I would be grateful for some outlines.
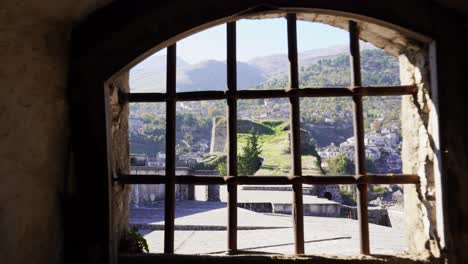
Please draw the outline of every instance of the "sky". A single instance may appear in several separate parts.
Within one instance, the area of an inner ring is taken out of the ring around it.
[[[247,61],[253,58],[258,57],[275,54],[287,54],[287,40],[286,19],[282,18],[274,19],[249,20],[245,19],[237,21],[237,59],[240,61]],[[221,25],[203,31],[190,36],[182,40],[177,43],[177,55],[188,63],[192,64],[211,59],[222,61],[226,61],[226,25]],[[325,24],[301,21],[297,21],[298,49],[299,52],[315,49],[324,48],[337,45],[348,45],[348,32]],[[165,52],[164,49],[156,54],[162,56]]]

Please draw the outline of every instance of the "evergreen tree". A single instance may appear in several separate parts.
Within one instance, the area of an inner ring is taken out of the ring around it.
[[[262,163],[262,159],[260,155],[262,151],[260,146],[259,139],[260,138],[259,134],[252,129],[249,133],[246,144],[242,149],[242,154],[238,158],[238,175],[254,175],[256,171],[260,168]]]

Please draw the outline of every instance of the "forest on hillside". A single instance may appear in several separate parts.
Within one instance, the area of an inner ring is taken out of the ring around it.
[[[309,131],[316,144],[323,146],[332,142],[339,143],[352,135],[352,107],[350,98],[303,98],[301,102],[301,119],[303,129]],[[188,153],[202,149],[211,141],[212,117],[225,115],[225,101],[216,101],[198,102],[177,104],[177,139],[178,153]],[[130,105],[131,117],[142,119],[142,127],[130,134],[130,153],[145,153],[152,156],[159,152],[164,151],[165,143],[165,108],[163,104],[146,104],[140,103]],[[349,58],[347,53],[330,58],[322,59],[310,65],[301,65],[300,70],[300,87],[338,87],[349,86],[350,80]],[[399,85],[399,71],[397,59],[387,54],[380,49],[362,50],[361,57],[363,85]],[[400,97],[372,97],[364,99],[364,108],[366,115],[366,128],[373,130],[380,129],[388,125],[399,126],[400,106]],[[238,102],[239,119],[244,119],[253,121],[278,120],[287,120],[289,116],[288,99],[270,99],[268,100],[242,100]],[[257,85],[255,89],[275,89],[286,88],[288,83],[287,73],[280,73]]]

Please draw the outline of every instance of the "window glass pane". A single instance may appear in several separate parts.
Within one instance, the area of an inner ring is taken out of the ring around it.
[[[226,26],[225,24],[210,28],[190,36],[181,40],[177,43],[177,92],[216,90],[225,90],[227,77],[226,64]]]
[[[401,173],[402,169],[401,152],[401,121],[400,117],[401,109],[401,96],[389,96],[387,97],[368,97],[363,100],[364,104],[365,122],[365,136],[366,156],[368,165],[367,169],[369,173],[379,174],[394,173]]]
[[[226,160],[226,125],[220,121],[225,119],[226,113],[225,101],[220,100],[214,101],[178,102],[176,106],[177,110],[176,121],[176,147],[177,167],[186,167],[194,170],[217,171],[223,167]]]
[[[292,189],[290,185],[279,186],[277,185],[263,185],[261,186],[251,185],[238,186],[238,224],[239,228],[238,235],[238,249],[242,252],[249,254],[253,253],[272,254],[294,254],[294,241],[291,215]]]
[[[240,100],[238,103],[238,153],[239,151],[238,165],[239,175],[276,176],[288,176],[291,172],[291,158],[289,136],[289,100],[285,99],[264,99],[260,100]]]
[[[359,224],[356,217],[356,207],[350,207],[338,202],[324,198],[331,196],[339,196],[340,185],[320,185],[318,186],[310,186],[313,192],[318,193],[323,193],[323,199],[316,196],[310,196],[304,189],[304,228],[305,254],[328,255],[343,256],[360,255],[359,246],[360,241],[359,232]]]
[[[388,96],[384,97],[364,97],[365,129],[366,162],[368,172],[376,174],[402,173],[401,148],[401,104],[402,96]],[[403,185],[397,184],[383,185],[369,184],[368,189],[370,233],[370,239],[371,251],[377,254],[399,254],[408,249],[407,241],[405,237],[404,204],[404,194]],[[364,85],[385,86],[400,85],[398,59],[386,53],[382,49],[373,48],[361,51],[362,78]]]
[[[129,119],[129,137],[130,161],[132,167],[134,166],[143,169],[143,167],[159,168],[161,170],[161,174],[164,174],[166,137],[166,108],[165,103],[131,103],[129,106],[130,110]]]
[[[150,253],[164,253],[164,224],[165,190],[165,185],[133,184],[132,188],[130,204],[130,209],[129,222],[131,227],[137,228],[138,232],[146,239]],[[151,171],[145,170],[139,170],[136,174],[152,173]]]
[[[405,232],[406,226],[405,222],[403,185],[394,184],[390,185],[380,185],[370,184],[368,188],[369,207],[368,205],[369,218],[370,248],[372,253],[379,254],[383,254],[392,255],[401,254],[408,250],[408,243]]]
[[[349,50],[349,32],[335,27],[320,23],[301,21],[297,21],[298,48],[298,59],[300,88],[313,87],[345,87],[350,85]]]
[[[165,175],[165,151],[166,115],[165,103],[132,103],[128,106],[130,110],[129,119],[130,170],[131,174],[144,175]],[[155,253],[163,253],[164,238],[163,234],[164,226],[164,209],[165,189],[165,185],[141,184],[133,184],[130,196],[130,214],[129,219],[130,225],[136,227],[139,233],[143,235],[147,240],[150,252]]]
[[[162,49],[144,60],[130,69],[129,77],[130,93],[137,93],[150,92],[165,93],[166,91],[166,68],[167,63],[166,54],[166,49]]]
[[[361,42],[360,41],[361,53],[361,66],[362,82],[364,86],[379,86],[398,85],[400,84],[399,73],[399,63],[397,58],[387,53],[383,50],[376,47],[369,43]]]
[[[213,101],[178,102],[176,106],[177,111],[176,122],[176,177],[185,175],[200,176],[217,176],[225,173],[226,154],[225,150],[226,138],[226,127],[219,124],[219,119],[224,119],[225,113],[225,100]],[[209,254],[225,250],[226,230],[226,205],[222,200],[226,200],[218,185],[200,185],[178,184],[176,188],[175,253],[180,254]]]
[[[288,78],[284,79],[288,72],[287,41],[286,20],[283,18],[269,19],[255,20],[245,19],[237,21],[237,52],[238,62],[237,66],[238,84],[238,89],[283,89],[288,87]]]
[[[347,175],[354,174],[354,147],[352,106],[352,102],[351,98],[301,98],[301,118],[303,175],[319,174],[338,175]]]
[[[221,192],[220,185],[176,185],[176,199],[175,240],[175,254],[215,254],[224,253],[226,250],[227,233],[226,232],[227,214],[225,193]],[[208,173],[198,170],[193,170],[194,175],[200,174],[205,175]],[[177,172],[178,175],[182,175],[186,172],[179,168]],[[190,196],[183,196],[188,193]]]

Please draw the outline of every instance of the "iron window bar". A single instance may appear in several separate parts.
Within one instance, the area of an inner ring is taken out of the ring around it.
[[[296,175],[298,178],[302,176],[301,144],[300,111],[300,97],[290,97],[290,135],[292,171],[292,175]],[[304,254],[304,227],[303,198],[302,183],[297,181],[292,184],[293,189],[292,210],[293,225],[294,229],[295,255]],[[289,88],[291,92],[295,91],[299,89],[299,74],[298,65],[297,42],[296,14],[287,14],[287,32],[288,48],[289,70]]]
[[[227,139],[228,143],[227,158],[227,166],[226,171],[228,176],[237,177],[237,98],[233,97],[227,97]],[[232,22],[227,24],[227,84],[228,92],[235,95],[237,91],[237,70],[236,23]],[[228,244],[228,253],[232,254],[237,251],[237,230],[238,226],[237,217],[237,190],[238,188],[236,183],[227,182],[228,184],[227,188],[228,194],[227,200],[228,208],[228,224],[227,228],[228,232],[227,240]]]
[[[165,185],[165,203],[164,248],[164,253],[174,253],[175,208],[175,182],[176,174],[175,176],[176,166],[176,102],[175,98],[176,92],[176,43],[167,48],[167,75],[166,86],[168,98],[166,105],[166,147],[165,174],[168,179],[171,179]]]
[[[123,184],[165,184],[171,182],[178,184],[211,185],[223,185],[228,184],[249,185],[257,185],[261,184],[268,185],[285,185],[297,183],[316,185],[344,184],[419,184],[419,176],[414,174],[377,174],[340,176],[334,175],[281,176],[227,176],[223,177],[206,175],[188,175],[178,176],[173,179],[157,174],[146,174],[142,175],[128,174],[120,174],[114,181]]]
[[[417,89],[416,85],[403,85],[399,86],[373,86],[369,87],[363,86],[341,87],[328,87],[306,88],[282,90],[263,90],[211,91],[180,92],[175,95],[175,101],[186,101],[221,100],[233,98],[239,100],[246,99],[258,99],[281,98],[290,98],[297,97],[301,98],[314,97],[351,97],[356,95],[365,96],[392,96],[411,95],[416,93]],[[124,103],[151,103],[166,102],[171,98],[165,93],[122,93],[120,97]]]
[[[353,123],[355,143],[355,174],[360,175],[367,175],[364,137],[365,133],[364,128],[363,103],[361,95],[353,95]],[[361,254],[370,255],[368,213],[368,195],[367,184],[357,184],[357,213],[359,222]],[[354,86],[362,86],[361,75],[359,42],[359,30],[355,21],[349,21],[350,47],[350,54],[351,84]]]
[[[293,185],[293,219],[295,248],[295,254],[304,254],[304,237],[302,184],[324,185],[335,184],[352,184],[358,186],[357,206],[360,231],[360,246],[361,254],[370,254],[369,245],[369,233],[367,209],[367,184],[419,184],[419,176],[412,174],[367,174],[365,163],[365,155],[362,96],[386,96],[415,95],[418,88],[414,85],[362,87],[361,78],[359,42],[359,30],[356,22],[349,20],[351,80],[351,87],[299,88],[297,48],[297,33],[296,26],[297,18],[295,14],[287,14],[289,73],[289,88],[282,90],[237,90],[236,22],[227,23],[227,91],[176,92],[176,43],[167,48],[167,93],[124,93],[119,96],[122,103],[145,102],[166,102],[166,161],[165,176],[147,174],[143,175],[121,174],[113,180],[121,184],[165,184],[165,220],[164,253],[174,254],[175,188],[175,184],[212,185],[228,185],[228,221],[227,225],[228,235],[228,253],[235,253],[237,249],[237,185]],[[302,175],[300,133],[300,97],[351,97],[353,101],[353,112],[356,166],[355,175],[343,176]],[[292,176],[237,176],[237,99],[265,99],[267,98],[290,98],[290,110]],[[227,176],[175,176],[176,102],[183,101],[221,100],[227,101],[227,138],[228,142],[227,157]]]

